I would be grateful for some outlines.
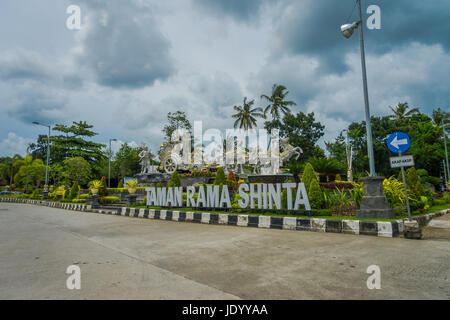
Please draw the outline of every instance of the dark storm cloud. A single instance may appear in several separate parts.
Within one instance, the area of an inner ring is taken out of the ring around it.
[[[11,117],[20,120],[25,123],[30,124],[34,121],[45,123],[51,123],[63,119],[66,115],[65,108],[67,104],[67,100],[59,93],[50,91],[51,89],[46,90],[42,87],[36,88],[27,87],[17,91],[14,97],[12,97],[6,109],[7,114]]]
[[[288,53],[319,57],[321,64],[321,70],[328,72],[344,72],[347,68],[344,62],[345,54],[358,48],[358,37],[354,36],[348,40],[341,35],[339,28],[344,24],[354,8],[355,0],[305,0],[301,1],[281,0],[285,8],[276,37],[279,44],[276,49],[278,54]],[[371,53],[383,54],[397,47],[406,45],[413,41],[425,44],[442,44],[447,51],[450,47],[450,37],[442,35],[450,35],[450,25],[448,21],[448,14],[450,10],[450,2],[446,0],[426,1],[404,1],[372,0],[363,2],[363,15],[364,25],[369,15],[365,13],[368,5],[378,5],[381,9],[381,30],[369,30],[365,27],[366,49]],[[357,7],[348,22],[356,21],[358,17]]]
[[[157,80],[166,80],[174,71],[173,62],[169,53],[170,44],[160,31],[157,23],[150,9],[140,5],[136,1],[128,2],[121,1],[95,2],[86,1],[86,5],[82,6],[82,10],[87,16],[87,29],[81,38],[82,53],[79,59],[80,64],[88,67],[94,74],[99,84],[111,87],[138,88],[151,85]]]
[[[261,5],[267,0],[228,0],[224,1],[210,0],[194,0],[195,3],[205,8],[218,15],[229,15],[241,21],[246,20],[257,15],[259,12]]]

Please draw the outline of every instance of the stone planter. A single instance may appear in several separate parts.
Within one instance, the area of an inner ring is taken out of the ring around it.
[[[92,187],[91,192],[93,195],[98,195],[99,189],[97,188],[93,188]]]

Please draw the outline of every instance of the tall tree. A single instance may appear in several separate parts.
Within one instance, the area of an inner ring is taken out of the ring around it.
[[[281,85],[274,84],[272,88],[272,92],[270,96],[264,95],[266,94],[261,95],[261,98],[269,102],[269,104],[264,111],[264,115],[267,116],[267,113],[270,109],[270,113],[272,117],[272,120],[280,120],[280,111],[285,115],[286,113],[290,113],[289,105],[290,106],[296,105],[296,103],[292,101],[286,101],[285,98],[289,92],[285,86]]]
[[[441,126],[450,122],[450,113],[444,111],[440,108],[433,110],[432,117],[433,123],[437,126]]]
[[[168,142],[169,141],[170,141],[172,137],[172,133],[176,130],[181,129],[185,129],[190,132],[192,128],[190,121],[187,118],[185,112],[181,111],[177,111],[175,112],[169,112],[167,116],[169,123],[169,124],[164,126],[163,131]]]
[[[141,168],[140,161],[139,153],[142,151],[142,147],[138,147],[134,148],[125,143],[121,146],[120,150],[116,153],[115,158],[111,165],[112,176],[116,178],[121,178],[133,176],[134,174],[139,173]]]
[[[14,182],[16,185],[25,186],[28,192],[28,186],[35,186],[40,187],[41,183],[45,178],[45,165],[41,159],[34,159],[30,154],[22,160],[15,160],[14,166],[19,168],[17,172],[14,177]]]
[[[404,120],[410,117],[414,114],[420,113],[418,108],[413,108],[409,110],[408,109],[410,108],[407,102],[403,102],[405,103],[399,103],[396,108],[388,107],[392,110],[393,114],[390,117],[397,120]]]
[[[84,158],[80,157],[74,157],[72,158],[68,158],[63,161],[64,167],[64,175],[66,179],[71,186],[74,182],[78,182],[81,185],[87,185],[91,176],[91,167],[89,163]]]
[[[263,118],[264,117],[262,108],[258,107],[254,108],[251,107],[254,105],[254,100],[247,101],[247,97],[244,97],[243,104],[242,106],[234,106],[233,108],[237,112],[231,116],[236,119],[234,123],[234,128],[240,127],[238,128],[247,130],[252,129],[257,126],[257,117]]]
[[[57,133],[50,137],[50,164],[57,163],[62,163],[63,160],[70,157],[81,157],[88,161],[95,171],[97,170],[97,162],[105,157],[102,149],[106,145],[90,141],[90,139],[98,134],[90,129],[94,127],[88,124],[84,121],[75,122],[75,120],[70,127],[59,123],[52,128],[52,131]],[[29,145],[32,155],[41,157],[45,159],[47,144],[47,135],[40,135],[35,143]]]
[[[312,157],[323,157],[325,152],[317,145],[317,141],[324,135],[324,126],[319,122],[316,123],[314,113],[306,114],[302,112],[296,113],[298,114],[286,113],[282,121],[277,120],[267,121],[265,123],[265,127],[268,131],[278,127],[280,131],[280,138],[289,137],[290,144],[295,147],[299,147],[303,150],[303,154],[301,155],[301,159],[306,160]]]

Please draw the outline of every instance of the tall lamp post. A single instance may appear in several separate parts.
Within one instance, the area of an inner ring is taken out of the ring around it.
[[[50,150],[49,148],[50,142],[51,126],[49,125],[42,124],[38,122],[34,121],[36,122],[32,122],[33,124],[43,126],[48,128],[47,150],[46,168],[45,179],[45,183],[43,195],[42,199],[47,199],[48,197],[48,170],[49,160]]]
[[[357,0],[359,11],[359,21],[355,22],[351,24],[346,24],[341,26],[341,31],[343,35],[347,38],[351,37],[355,29],[358,27],[359,31],[361,58],[362,73],[365,107],[366,126],[367,142],[369,162],[370,172],[370,176],[373,177],[377,174],[375,172],[374,155],[372,137],[372,131],[370,114],[368,92],[366,69],[365,54],[363,32],[362,12],[361,7],[361,0]]]
[[[111,144],[112,141],[117,141],[117,139],[109,139],[109,154],[108,171],[108,188],[110,188],[110,167],[112,151]]]
[[[446,182],[450,180],[450,173],[448,156],[447,143],[447,136],[446,129],[445,127],[450,125],[450,124],[443,124],[445,125],[441,125],[441,126],[443,130],[444,139],[445,155],[446,166],[447,174],[446,173],[447,180]],[[445,166],[444,169],[445,171]]]

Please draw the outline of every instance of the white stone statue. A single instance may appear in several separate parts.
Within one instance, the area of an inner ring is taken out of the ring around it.
[[[144,145],[143,150],[139,153],[141,168],[141,173],[153,173],[154,169],[154,166],[151,165],[151,160],[152,160],[154,156],[151,152],[146,145]]]

